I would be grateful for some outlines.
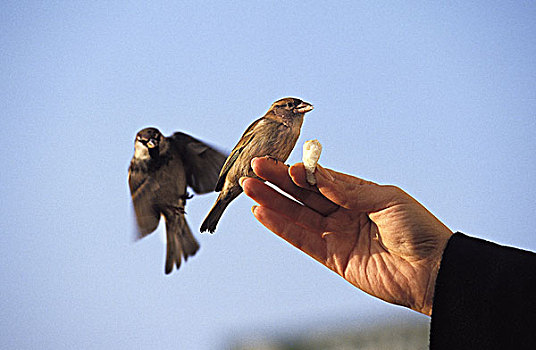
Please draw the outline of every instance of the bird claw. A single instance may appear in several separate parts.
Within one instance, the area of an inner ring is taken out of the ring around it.
[[[187,192],[182,196],[181,195],[181,199],[184,199],[185,201],[190,199],[194,197],[194,195]]]
[[[279,161],[277,158],[270,155],[267,155],[266,157],[271,160],[273,160],[277,165]]]
[[[177,206],[173,208],[178,214],[186,214],[184,206]]]

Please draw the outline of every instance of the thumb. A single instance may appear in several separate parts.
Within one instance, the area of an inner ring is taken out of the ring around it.
[[[318,165],[315,173],[317,180],[317,186],[320,193],[333,202],[345,208],[369,213],[378,211],[384,209],[402,201],[404,192],[396,186],[386,185],[382,185],[353,176],[324,168]]]

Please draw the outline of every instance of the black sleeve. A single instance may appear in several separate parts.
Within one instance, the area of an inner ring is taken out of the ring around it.
[[[450,239],[443,255],[436,283],[431,321],[430,349],[536,349],[536,254],[527,251],[499,245],[483,240],[470,237],[457,232]]]

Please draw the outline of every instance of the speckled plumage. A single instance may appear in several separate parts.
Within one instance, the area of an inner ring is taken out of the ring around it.
[[[239,184],[239,179],[244,176],[255,176],[250,164],[252,159],[256,157],[269,156],[283,162],[287,160],[298,139],[305,114],[313,109],[312,105],[297,98],[288,97],[274,102],[265,115],[254,122],[248,127],[237,144],[232,151],[222,168],[215,190],[221,191],[213,207],[200,228],[201,232],[205,231],[214,232],[217,224],[227,205],[241,193],[242,189]]]

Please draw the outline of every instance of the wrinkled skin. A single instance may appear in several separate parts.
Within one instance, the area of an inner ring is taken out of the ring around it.
[[[405,306],[427,315],[431,315],[435,283],[443,251],[452,232],[422,205],[398,187],[380,185],[318,166],[316,173],[317,186],[311,186],[306,182],[303,164],[299,163],[290,167],[267,158],[257,158],[252,161],[252,168],[259,177],[274,184],[304,204],[295,203],[255,178],[241,178],[241,184],[245,193],[260,205],[253,207],[253,214],[263,225],[293,245],[340,275],[352,284],[365,292],[388,302]]]

